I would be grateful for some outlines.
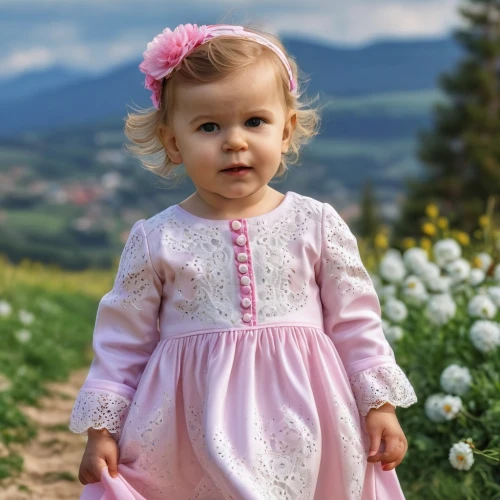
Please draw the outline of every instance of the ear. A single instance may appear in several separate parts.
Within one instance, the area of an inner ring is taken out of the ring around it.
[[[158,131],[158,135],[165,149],[168,156],[173,163],[178,164],[182,164],[182,156],[178,147],[176,137],[173,128],[170,126],[163,123],[159,125]]]
[[[283,153],[287,153],[296,127],[297,114],[295,110],[290,110],[287,116],[283,132],[281,152]]]

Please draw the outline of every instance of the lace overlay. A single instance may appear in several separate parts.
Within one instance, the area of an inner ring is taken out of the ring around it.
[[[373,287],[372,280],[362,262],[357,245],[357,241],[347,225],[339,215],[330,211],[325,214],[324,229],[324,235],[326,242],[326,258],[327,274],[334,279],[340,294],[343,295],[349,293],[353,294],[368,291],[372,291]]]
[[[119,302],[124,308],[131,305],[137,309],[142,309],[140,307],[142,300],[148,293],[153,284],[154,279],[152,269],[150,265],[147,246],[143,244],[143,237],[133,232],[129,237],[122,253],[113,289],[102,298],[102,301],[112,304]]]
[[[392,364],[388,365],[382,365],[353,374],[349,378],[354,395],[356,399],[359,410],[362,415],[366,416],[371,408],[378,408],[387,402],[396,407],[408,407],[417,402],[417,398],[413,388],[410,383],[405,374],[397,364]]]
[[[270,318],[283,317],[293,311],[297,311],[305,307],[308,297],[308,285],[307,280],[297,280],[295,275],[300,268],[300,261],[292,252],[291,247],[309,228],[314,215],[320,216],[320,211],[318,203],[304,197],[301,204],[294,203],[284,217],[273,222],[266,220],[260,220],[253,224],[249,224],[249,234],[252,244],[253,268],[257,286],[257,293],[259,301],[258,319],[261,323]]]
[[[241,315],[235,301],[238,295],[234,273],[234,259],[233,250],[229,240],[225,239],[220,229],[208,224],[197,230],[190,225],[185,225],[174,217],[172,212],[167,212],[165,219],[158,229],[162,231],[162,244],[174,251],[184,253],[186,257],[185,263],[182,269],[182,276],[176,276],[176,286],[178,294],[172,298],[173,305],[187,318],[200,320],[213,325],[225,320],[228,325],[236,325],[240,323]]]
[[[119,438],[124,420],[127,414],[130,403],[127,399],[116,394],[96,390],[82,389],[78,395],[73,410],[71,414],[69,427],[72,432],[83,434],[87,433],[88,428],[100,429],[105,428],[111,433],[116,433]]]

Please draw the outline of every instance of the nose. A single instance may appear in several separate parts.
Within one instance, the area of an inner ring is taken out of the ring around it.
[[[240,151],[248,149],[248,145],[243,132],[238,128],[233,128],[228,130],[225,136],[223,144],[223,148],[224,152],[235,151]]]

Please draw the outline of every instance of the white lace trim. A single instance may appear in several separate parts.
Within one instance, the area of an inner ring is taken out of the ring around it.
[[[373,291],[373,284],[370,276],[363,264],[360,255],[356,239],[343,219],[330,207],[329,211],[325,213],[324,224],[324,233],[326,249],[326,254],[325,258],[326,262],[327,273],[329,277],[333,278],[341,295],[349,293],[353,294]]]
[[[360,412],[363,416],[367,415],[370,409],[381,407],[384,403],[389,403],[396,407],[408,407],[417,402],[417,398],[413,388],[410,383],[405,374],[397,364],[390,364],[388,365],[382,365],[369,369],[355,373],[349,377],[352,389]]]
[[[69,427],[71,431],[80,434],[87,434],[88,428],[100,429],[105,428],[111,433],[116,433],[119,438],[124,421],[130,405],[130,401],[123,397],[113,393],[105,392],[100,390],[82,389],[78,395],[71,414]]]

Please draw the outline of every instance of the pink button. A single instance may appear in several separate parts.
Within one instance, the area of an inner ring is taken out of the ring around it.
[[[246,308],[250,307],[251,303],[251,300],[248,298],[243,298],[241,302],[241,305],[245,308]]]
[[[240,281],[242,285],[249,285],[251,281],[249,277],[248,276],[245,276],[241,277]]]
[[[239,267],[239,271],[244,274],[248,272],[248,266],[244,264],[240,264]]]
[[[232,221],[231,226],[233,230],[239,230],[241,227],[241,223],[239,221],[235,220],[236,221]]]
[[[246,237],[244,235],[240,235],[236,240],[237,245],[242,246],[244,246],[246,242]]]
[[[247,313],[243,315],[243,321],[248,322],[252,321],[251,320],[251,316],[252,318],[251,314]]]
[[[249,286],[243,286],[242,289],[242,293],[246,295],[250,294],[251,290],[251,287]]]
[[[240,262],[246,262],[248,258],[247,254],[243,253],[239,253],[237,256],[237,260]]]

